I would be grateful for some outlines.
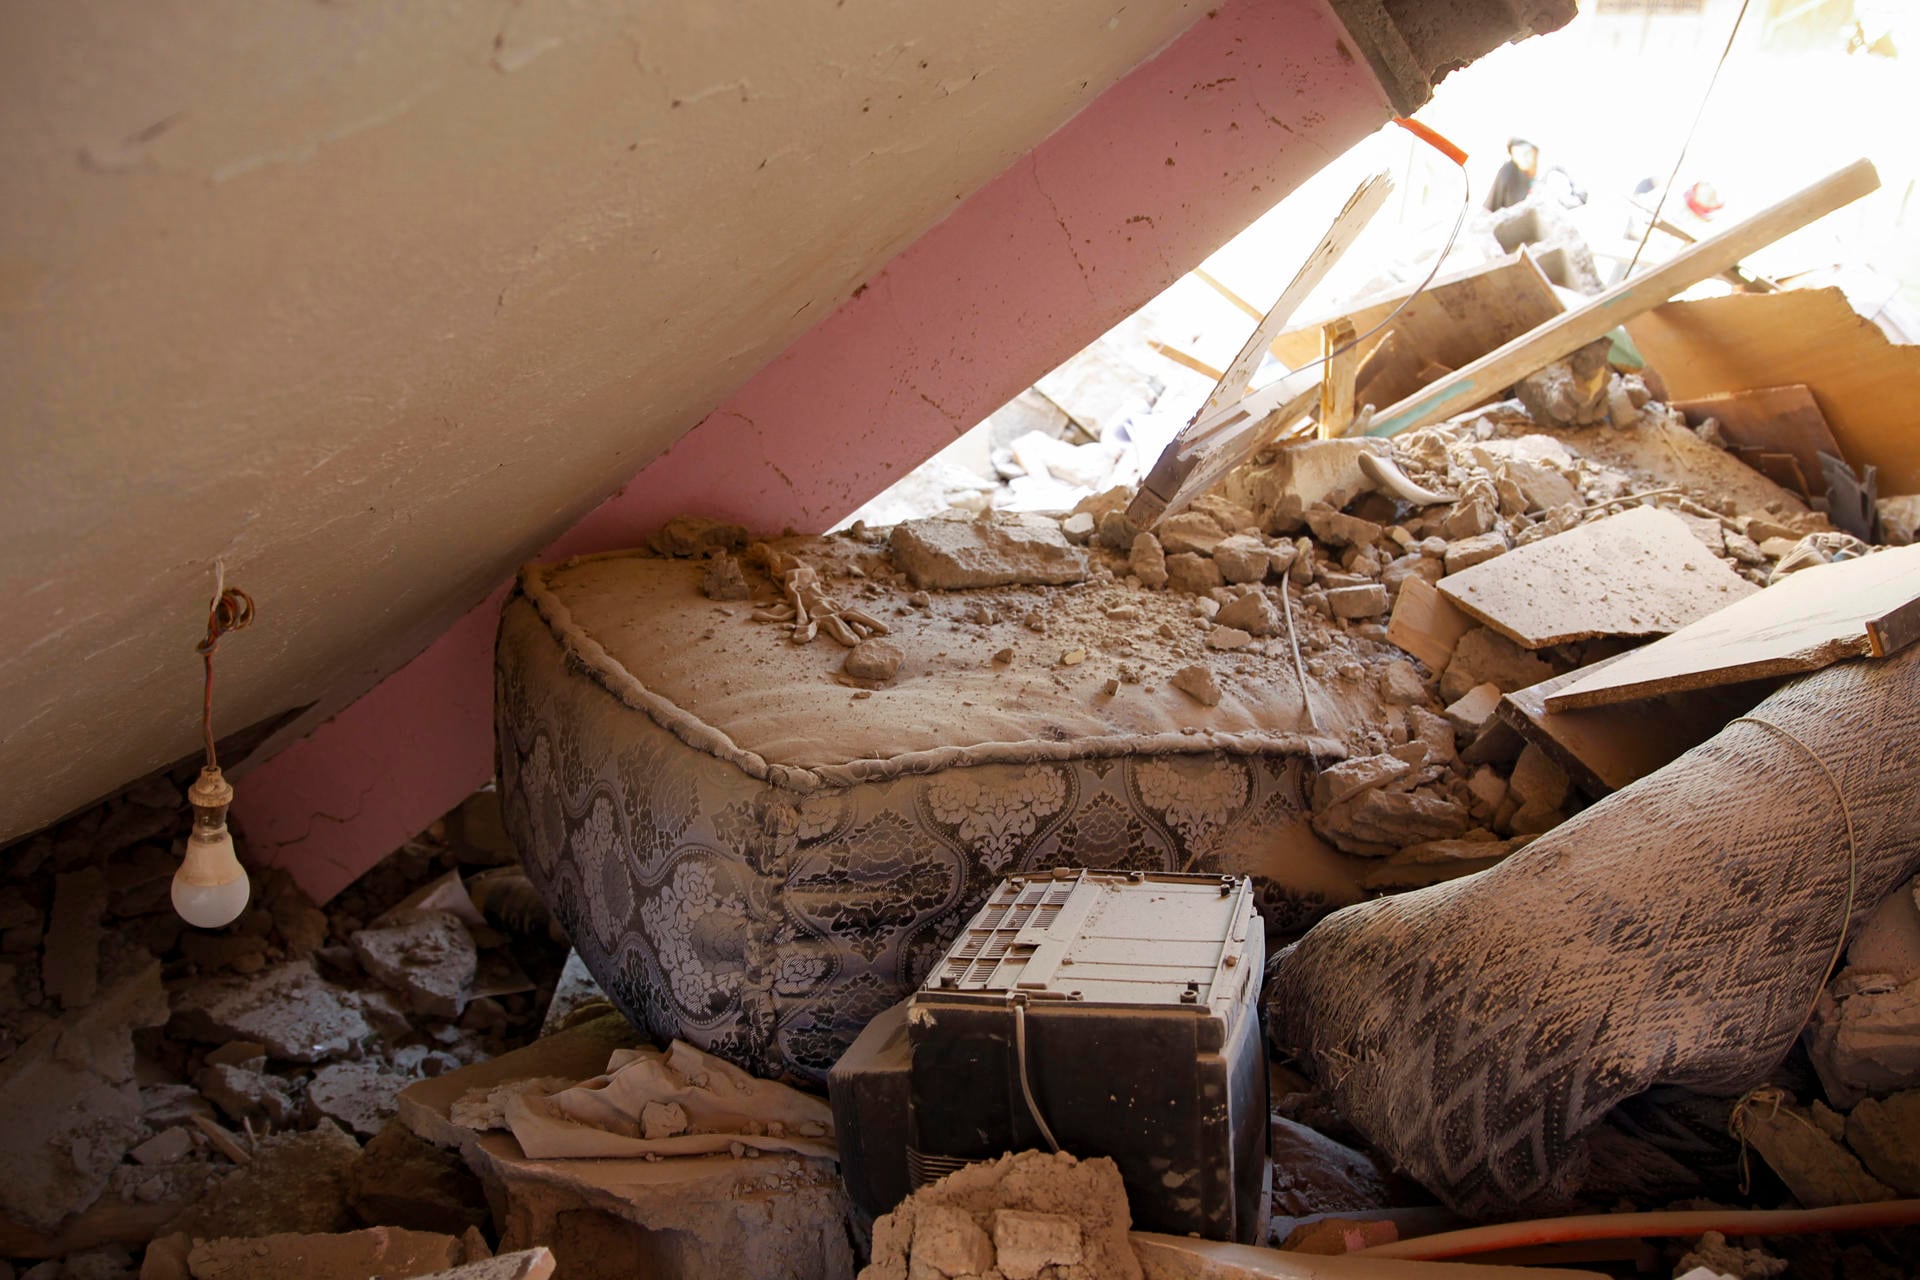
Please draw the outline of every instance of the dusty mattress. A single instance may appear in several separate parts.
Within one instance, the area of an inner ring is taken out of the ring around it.
[[[1253,874],[1270,924],[1295,929],[1358,897],[1364,866],[1313,837],[1300,793],[1310,759],[1341,754],[1335,738],[1302,732],[1302,705],[1281,649],[1212,655],[1226,694],[1207,708],[1166,682],[1194,646],[1190,598],[1106,583],[915,593],[888,575],[884,554],[854,539],[790,540],[837,590],[888,622],[907,660],[883,687],[853,687],[838,673],[847,650],[823,636],[807,645],[750,615],[777,594],[765,574],[747,573],[757,599],[717,603],[702,593],[702,562],[623,553],[527,570],[501,615],[496,664],[497,737],[503,809],[528,869],[608,995],[655,1037],[678,1037],[764,1075],[817,1083],[869,1018],[907,994],[1001,876],[1029,868],[1070,865]]]

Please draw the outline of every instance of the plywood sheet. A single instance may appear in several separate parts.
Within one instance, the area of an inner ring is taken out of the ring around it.
[[[1711,416],[1719,422],[1722,436],[1745,460],[1747,448],[1759,451],[1761,459],[1780,454],[1790,455],[1805,481],[1815,481],[1821,474],[1819,453],[1845,456],[1810,389],[1802,383],[1718,394],[1673,402],[1673,406],[1696,426]],[[1778,481],[1781,473],[1753,460],[1749,461]],[[1803,482],[1800,490],[1804,496],[1814,496]]]
[[[1627,323],[1629,332],[1649,363],[1659,370],[1675,401],[1720,393],[1801,383],[1811,390],[1845,457],[1856,466],[1878,466],[1882,493],[1920,492],[1920,431],[1914,430],[1914,405],[1920,402],[1920,346],[1893,344],[1879,328],[1856,313],[1838,289],[1828,288],[1666,303]],[[1807,476],[1817,484],[1818,469]]]
[[[1410,576],[1402,582],[1388,626],[1388,640],[1415,657],[1435,673],[1444,671],[1460,638],[1475,625],[1474,621],[1448,601],[1424,578]]]
[[[1363,360],[1387,335],[1396,334],[1427,360],[1454,368],[1480,357],[1565,311],[1564,305],[1530,254],[1525,249],[1437,283],[1406,307],[1390,328],[1362,343],[1358,350]],[[1283,332],[1271,344],[1273,355],[1294,370],[1320,357],[1320,328],[1331,316]],[[1402,289],[1351,308],[1345,313],[1362,335],[1385,319],[1412,290]]]
[[[1758,590],[1704,547],[1681,519],[1670,512],[1643,506],[1530,544],[1441,579],[1437,590],[1463,611],[1528,649],[1601,636],[1664,636]]]
[[[1802,571],[1643,648],[1547,697],[1546,706],[1554,711],[1603,705],[1686,689],[1706,688],[1762,677],[1803,673],[1852,657],[1884,657],[1920,639],[1920,546],[1910,546]]]
[[[1772,687],[1770,683],[1750,682],[1720,688],[1697,690],[1611,706],[1553,712],[1547,705],[1547,698],[1627,657],[1619,655],[1503,696],[1498,706],[1498,717],[1555,759],[1583,791],[1596,799],[1646,776],[1717,733],[1731,720],[1751,709]]]

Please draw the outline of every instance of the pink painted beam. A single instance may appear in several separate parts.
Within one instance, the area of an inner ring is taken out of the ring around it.
[[[547,550],[545,559],[635,544],[667,518],[683,512],[736,520],[765,531],[825,529],[1131,313],[1391,114],[1385,94],[1322,0],[1235,0],[1127,76],[890,262],[871,281]],[[244,776],[234,811],[255,860],[287,867],[311,895],[323,901],[487,780],[492,770],[491,645],[502,589],[491,594],[432,646],[311,735]]]

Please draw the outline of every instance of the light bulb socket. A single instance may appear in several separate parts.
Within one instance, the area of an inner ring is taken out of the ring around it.
[[[202,768],[198,777],[189,789],[187,799],[198,815],[211,811],[216,813],[215,823],[223,823],[225,814],[233,799],[234,791],[217,766],[207,765]]]

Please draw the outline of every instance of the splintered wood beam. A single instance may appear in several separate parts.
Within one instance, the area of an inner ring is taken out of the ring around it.
[[[1143,528],[1152,528],[1164,515],[1175,514],[1309,410],[1319,395],[1318,365],[1290,373],[1252,395],[1245,394],[1252,376],[1274,338],[1379,210],[1393,186],[1385,171],[1362,181],[1270,310],[1264,315],[1192,421],[1168,445],[1144,479],[1127,511],[1128,518]]]
[[[1879,188],[1878,174],[1871,162],[1863,158],[1715,236],[1694,244],[1644,275],[1622,281],[1579,308],[1554,319],[1400,401],[1377,416],[1368,434],[1383,438],[1446,418],[1494,395],[1517,380],[1607,334],[1616,327],[1665,302],[1683,289],[1728,269],[1748,255]]]
[[[1394,188],[1388,172],[1381,171],[1359,184],[1315,249],[1311,252],[1271,308],[1258,323],[1195,418],[1201,424],[1208,416],[1241,400],[1267,350],[1298,309],[1366,227]]]
[[[1321,385],[1318,438],[1327,439],[1345,435],[1352,423],[1355,407],[1355,387],[1360,354],[1354,342],[1356,330],[1352,322],[1343,318],[1324,325],[1322,331],[1323,380]]]

